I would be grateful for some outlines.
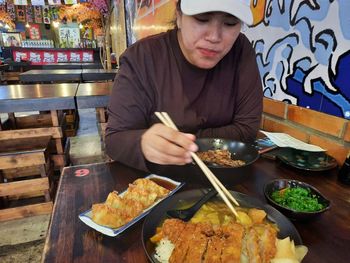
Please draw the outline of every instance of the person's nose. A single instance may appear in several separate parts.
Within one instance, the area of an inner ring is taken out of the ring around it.
[[[219,23],[214,23],[216,22],[209,24],[208,30],[206,36],[206,40],[207,40],[214,43],[220,42],[222,38],[222,25]]]

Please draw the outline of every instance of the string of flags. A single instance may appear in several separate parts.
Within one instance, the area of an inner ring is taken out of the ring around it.
[[[0,0],[0,9],[6,11],[13,21],[25,22],[32,23],[39,23],[50,24],[52,19],[54,22],[58,17],[58,12],[59,6],[63,4],[70,5],[81,3],[93,2],[90,0]]]
[[[33,6],[58,5],[66,4],[67,5],[71,5],[81,3],[91,2],[93,0],[0,0],[0,5],[11,4],[13,4],[17,6],[26,6],[30,5]]]

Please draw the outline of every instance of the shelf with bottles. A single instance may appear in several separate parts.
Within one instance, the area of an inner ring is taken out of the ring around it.
[[[23,40],[22,43],[22,47],[25,48],[55,48],[54,41],[52,40]]]
[[[96,42],[95,40],[87,39],[83,39],[85,38],[81,39],[79,46],[82,48],[91,48],[95,49],[97,47]]]

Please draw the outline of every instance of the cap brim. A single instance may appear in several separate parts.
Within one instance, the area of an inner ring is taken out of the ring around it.
[[[253,25],[253,16],[250,7],[246,5],[239,1],[234,1],[230,0],[230,1],[224,0],[218,1],[214,0],[188,1],[183,0],[185,1],[181,1],[181,10],[184,14],[189,16],[196,15],[201,13],[214,12],[223,12],[228,13],[238,18],[242,21],[248,25]]]

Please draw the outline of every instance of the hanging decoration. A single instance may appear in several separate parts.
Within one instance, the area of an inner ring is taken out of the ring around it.
[[[105,17],[107,17],[109,14],[109,8],[107,3],[106,0],[94,0],[90,1],[93,7],[94,7]]]
[[[89,24],[89,27],[96,28],[100,28],[102,27],[101,20],[102,17],[100,12],[95,8],[93,7],[91,3],[88,3],[84,4],[79,4],[71,6],[67,6],[65,5],[60,7],[59,13],[59,17],[62,21],[64,19],[69,22],[73,21],[73,20],[77,22],[85,25]]]
[[[16,6],[17,20],[19,22],[25,22],[25,6],[23,6],[19,5],[21,6]]]
[[[14,0],[14,4],[17,5],[27,5],[27,0]]]
[[[112,69],[111,68],[111,58],[110,49],[111,45],[110,32],[111,22],[112,2],[117,0],[91,0],[92,5],[101,12],[102,16],[103,16],[101,20],[102,22],[102,27],[103,31],[101,35],[103,43],[102,47],[102,51],[100,54],[101,63],[102,63],[104,68]]]
[[[43,20],[44,24],[50,24],[51,22],[50,15],[49,6],[45,5],[42,10],[43,10]]]
[[[31,23],[33,23],[33,10],[32,6],[28,5],[26,8],[26,22]]]
[[[32,7],[33,6],[44,6],[45,4],[45,0],[31,0]]]
[[[62,5],[61,0],[48,0],[48,4],[51,5],[61,5],[61,3]]]
[[[16,15],[15,6],[13,3],[7,3],[7,12],[13,21],[17,20],[16,19]]]
[[[58,8],[55,6],[50,6],[50,11],[51,19],[54,21],[58,20],[59,16],[58,15]]]
[[[42,8],[41,6],[35,6],[33,7],[34,9],[34,19],[35,23],[43,23]]]
[[[0,22],[2,22],[2,23],[7,25],[11,28],[14,28],[15,26],[15,25],[12,18],[11,17],[6,10],[0,9]]]
[[[64,0],[65,2],[65,4],[70,5],[72,5],[77,4],[77,0]]]

